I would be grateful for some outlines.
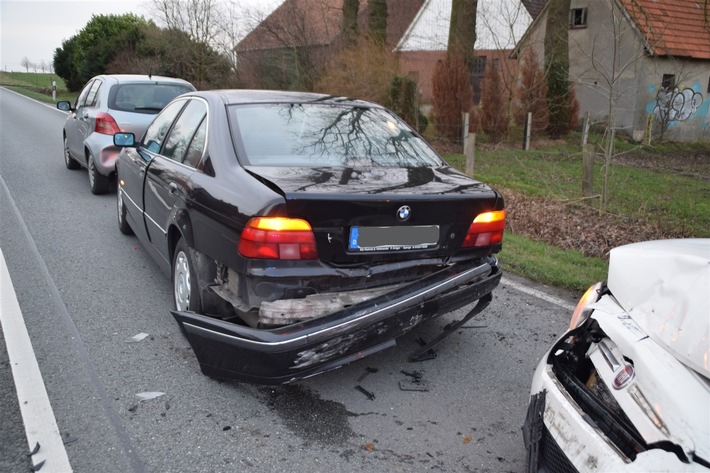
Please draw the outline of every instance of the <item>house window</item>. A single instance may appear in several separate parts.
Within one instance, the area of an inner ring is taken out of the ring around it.
[[[493,67],[495,70],[499,70],[500,66],[500,60],[498,58],[494,58],[493,61]]]
[[[484,56],[480,57],[474,57],[473,72],[474,76],[484,76],[487,60],[488,59]]]
[[[570,16],[569,20],[570,24],[570,28],[583,28],[587,27],[587,8],[575,8],[570,10]]]
[[[707,93],[709,93],[710,95],[710,79],[709,77],[708,82]]]
[[[484,55],[480,57],[474,57],[473,70],[471,77],[471,82],[473,95],[472,99],[474,105],[478,105],[480,103],[481,93],[481,84],[484,76],[487,63],[487,59]]]
[[[664,89],[671,89],[675,87],[675,75],[673,74],[663,74],[662,79],[661,88]]]

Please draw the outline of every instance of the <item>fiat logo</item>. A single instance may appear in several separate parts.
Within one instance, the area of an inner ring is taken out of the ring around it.
[[[403,206],[398,209],[397,214],[397,218],[401,221],[405,221],[410,217],[411,213],[411,208],[408,206]]]

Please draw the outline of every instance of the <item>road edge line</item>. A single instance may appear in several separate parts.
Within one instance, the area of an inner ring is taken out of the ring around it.
[[[67,473],[73,471],[60,433],[25,323],[3,253],[0,247],[0,322],[3,332],[27,439],[30,451],[39,443],[39,450],[32,457],[33,466],[45,461],[41,472],[54,472]]]
[[[563,300],[553,296],[551,296],[543,292],[517,283],[507,278],[503,277],[500,283],[516,290],[532,296],[550,303],[570,311],[574,311],[575,306]]]

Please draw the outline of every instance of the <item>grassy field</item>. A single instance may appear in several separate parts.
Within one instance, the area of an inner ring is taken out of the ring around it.
[[[641,147],[620,141],[617,148],[621,158],[610,167],[608,212],[636,221],[643,221],[688,237],[710,237],[710,184],[706,176],[663,169],[664,164],[672,155],[677,164],[685,155],[703,163],[706,171],[709,164],[708,143],[676,144],[663,144],[651,147]],[[532,197],[541,197],[560,202],[581,203],[582,154],[577,136],[572,136],[569,141],[546,144],[544,150],[528,151],[503,147],[476,150],[474,174],[476,178],[494,187],[510,189]],[[575,251],[566,251],[507,232],[500,258],[506,270],[546,284],[582,291],[595,281],[606,279],[607,262],[598,258],[586,257]],[[632,153],[643,161],[657,163],[656,169],[624,164],[623,153]],[[465,169],[465,157],[459,153],[444,156],[450,164],[460,169]],[[595,168],[594,183],[595,193],[601,193],[601,158],[597,157]],[[598,200],[592,200],[584,204],[598,208]]]
[[[37,100],[49,103],[53,103],[51,86],[53,80],[56,81],[57,90],[56,97],[56,101],[65,100],[74,101],[77,95],[76,93],[68,92],[63,80],[55,74],[41,73],[4,72],[0,71],[0,86],[4,86]]]

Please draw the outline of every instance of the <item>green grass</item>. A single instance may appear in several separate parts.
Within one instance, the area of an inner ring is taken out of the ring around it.
[[[710,182],[699,177],[687,176],[671,171],[645,169],[612,162],[609,177],[609,198],[607,211],[631,220],[654,224],[676,235],[687,237],[710,237]],[[492,186],[519,192],[529,196],[587,205],[598,209],[599,199],[583,201],[581,188],[582,160],[578,136],[573,136],[565,142],[550,143],[545,149],[525,152],[520,149],[483,147],[476,149],[474,172],[476,178]],[[582,292],[595,281],[606,279],[607,262],[598,258],[586,257],[576,251],[569,251],[506,232],[500,259],[504,270],[547,284]],[[708,143],[673,144],[664,143],[642,148],[620,140],[616,148],[618,152],[633,151],[658,161],[671,154],[707,153]],[[600,194],[602,183],[602,159],[598,157],[595,164],[594,185],[595,193]],[[449,163],[461,170],[465,169],[465,157],[459,153],[444,156]],[[599,140],[599,136],[593,136],[590,141]]]
[[[506,231],[503,242],[503,249],[499,255],[500,262],[502,269],[541,283],[571,290],[577,292],[583,292],[593,283],[606,280],[608,265],[606,261],[598,258],[587,257],[576,251],[562,249],[517,235]]]
[[[52,103],[52,92],[51,88],[52,80],[56,81],[57,90],[56,97],[56,101],[65,100],[73,102],[78,94],[67,91],[66,87],[63,80],[55,74],[45,73],[0,72],[0,86],[5,86],[17,92],[43,102]]]
[[[710,183],[701,179],[666,172],[621,165],[612,163],[609,175],[608,212],[628,218],[657,224],[663,228],[686,237],[710,237]],[[552,150],[524,152],[520,150],[503,149],[499,150],[477,150],[474,171],[476,178],[494,187],[501,187],[521,192],[534,197],[543,197],[559,201],[582,201],[581,185],[582,177],[581,153]],[[602,182],[602,164],[599,157],[595,163],[594,194],[601,194]],[[464,169],[464,157],[460,155],[449,155],[445,158],[458,169]],[[695,149],[701,149],[702,144],[675,145],[674,152],[691,152]],[[670,145],[663,145],[662,151],[654,150],[649,154],[669,152]],[[586,203],[598,209],[599,199],[595,199]]]

